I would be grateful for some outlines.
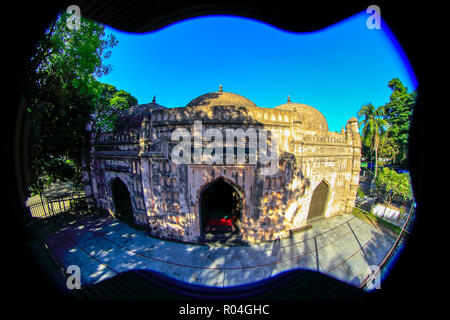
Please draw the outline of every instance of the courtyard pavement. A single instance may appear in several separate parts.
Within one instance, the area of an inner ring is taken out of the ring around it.
[[[394,234],[383,231],[372,225],[352,215],[345,214],[312,222],[313,228],[294,234],[291,238],[247,246],[226,246],[185,244],[153,238],[144,231],[135,229],[111,217],[87,217],[69,222],[66,226],[55,233],[46,236],[45,241],[53,256],[66,271],[69,265],[79,265],[81,272],[81,285],[94,284],[122,272],[133,270],[149,270],[156,271],[179,280],[194,284],[216,287],[227,287],[256,282],[286,271],[297,268],[318,271],[356,286],[369,274],[369,265],[376,265],[381,262],[395,241]]]

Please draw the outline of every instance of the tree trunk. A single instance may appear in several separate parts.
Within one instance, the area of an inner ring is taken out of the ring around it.
[[[389,190],[388,200],[387,198],[387,204],[385,203],[383,203],[384,207],[384,210],[381,218],[384,220],[384,217],[386,212],[387,206],[391,204],[392,199],[390,195],[391,190],[390,192]]]
[[[381,219],[385,220],[384,219],[385,213],[386,213],[387,205],[385,204],[383,204],[384,208],[383,215],[382,213]]]
[[[376,177],[377,175],[377,148],[375,148],[375,164],[374,175],[371,183],[370,192],[372,194],[374,189]]]
[[[374,182],[375,182],[377,174],[377,166],[378,168],[377,159],[377,148],[375,148],[375,165],[374,176],[374,180],[373,178]]]

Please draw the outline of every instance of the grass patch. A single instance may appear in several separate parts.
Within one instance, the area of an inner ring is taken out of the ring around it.
[[[388,229],[396,234],[398,234],[401,232],[401,228],[370,213],[362,210],[358,208],[354,207],[352,211],[352,214],[358,218],[371,224],[382,230]]]

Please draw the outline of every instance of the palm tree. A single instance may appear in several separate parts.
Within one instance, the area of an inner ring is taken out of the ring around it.
[[[370,192],[372,193],[375,181],[377,174],[377,165],[378,149],[385,137],[385,135],[388,125],[387,121],[384,118],[385,114],[384,110],[384,106],[382,106],[375,108],[371,102],[367,104],[362,106],[358,112],[357,115],[359,119],[364,118],[359,123],[359,127],[362,128],[362,143],[368,147],[375,153],[375,167],[374,176],[371,185]]]

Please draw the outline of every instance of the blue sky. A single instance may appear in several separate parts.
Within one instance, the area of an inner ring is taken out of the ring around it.
[[[149,103],[155,94],[157,103],[167,107],[181,107],[202,94],[217,91],[222,83],[224,91],[237,93],[246,97],[259,106],[271,108],[286,102],[288,93],[293,102],[308,104],[321,111],[328,121],[330,131],[339,131],[349,118],[355,116],[361,105],[371,102],[377,106],[387,103],[391,90],[386,86],[391,78],[398,77],[411,91],[417,88],[417,81],[405,54],[383,20],[380,29],[367,29],[366,22],[370,15],[364,11],[327,28],[311,33],[291,33],[252,19],[233,16],[207,16],[182,21],[154,32],[143,34],[130,34],[106,26],[106,32],[114,34],[119,41],[117,46],[113,48],[111,57],[103,62],[112,65],[112,72],[97,80],[113,85],[120,90],[126,90],[138,99],[138,103]]]

